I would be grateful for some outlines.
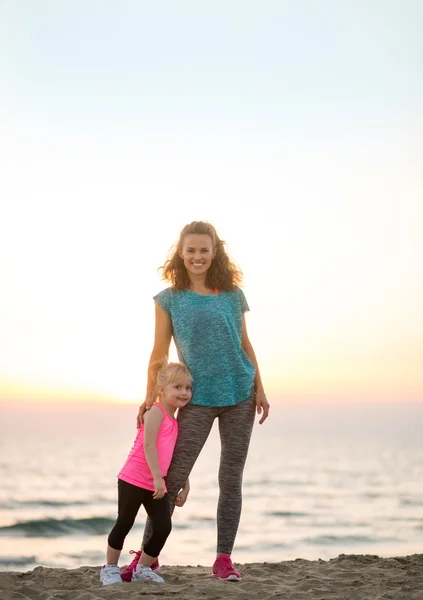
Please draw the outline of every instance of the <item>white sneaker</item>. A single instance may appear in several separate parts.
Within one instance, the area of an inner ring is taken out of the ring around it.
[[[106,585],[118,583],[122,583],[122,580],[119,567],[116,565],[106,565],[101,568],[100,574],[100,580],[103,585]]]
[[[142,581],[152,581],[158,583],[164,583],[164,579],[156,573],[149,567],[138,564],[137,568],[133,571],[131,582]]]

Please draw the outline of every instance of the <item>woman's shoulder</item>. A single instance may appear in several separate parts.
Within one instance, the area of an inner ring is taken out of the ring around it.
[[[244,292],[240,287],[236,286],[235,287],[233,291],[234,297],[236,297],[240,305],[241,310],[243,313],[247,311],[249,311],[249,307]]]
[[[154,296],[153,298],[165,311],[169,313],[171,308],[172,302],[172,298],[174,297],[176,290],[172,287],[167,287]]]
[[[229,293],[238,298],[245,298],[245,295],[242,289],[238,286],[234,286],[233,288]]]

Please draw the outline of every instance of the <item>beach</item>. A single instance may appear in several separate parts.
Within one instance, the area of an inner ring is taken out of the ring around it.
[[[254,563],[235,565],[242,571],[243,579],[239,582],[225,582],[214,579],[210,574],[210,567],[198,566],[162,566],[161,572],[166,584],[136,582],[102,586],[99,581],[99,567],[87,566],[69,570],[65,569],[38,567],[29,572],[0,572],[0,600],[95,600],[99,599],[116,600],[123,598],[130,600],[141,596],[195,600],[202,598],[221,600],[259,598],[263,600],[271,599],[298,600],[383,600],[423,600],[423,553],[402,557],[382,558],[370,555],[342,555],[327,561],[311,561],[300,559],[275,563]]]
[[[423,452],[421,442],[423,423],[423,405],[368,405],[361,407],[309,407],[305,414],[302,407],[275,407],[268,422],[255,428],[243,480],[243,509],[233,557],[239,563],[277,563],[301,558],[309,560],[328,560],[341,554],[391,556],[408,556],[422,551],[423,515]],[[79,413],[60,407],[44,412],[27,410],[24,420],[18,410],[0,413],[0,438],[2,442],[0,465],[0,571],[30,571],[40,566],[58,569],[77,569],[84,565],[103,564],[107,537],[115,522],[117,506],[116,477],[134,437],[134,410],[132,406],[105,406],[99,415],[97,408],[84,407]],[[162,563],[169,565],[210,565],[216,548],[216,516],[220,439],[215,426],[191,474],[191,491],[186,505],[174,511],[172,532],[162,552]],[[121,559],[122,564],[130,558],[129,550],[139,548],[143,534],[145,517],[142,509],[126,541]]]

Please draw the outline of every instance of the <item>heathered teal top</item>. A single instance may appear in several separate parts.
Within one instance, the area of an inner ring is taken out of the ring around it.
[[[193,378],[193,394],[191,403],[204,406],[229,406],[247,400],[253,388],[255,375],[255,366],[242,347],[242,314],[250,309],[243,292],[238,288],[231,292],[224,291],[207,296],[187,290],[177,291],[168,287],[153,298],[170,315],[172,322],[174,339],[180,361],[186,364],[190,370]]]

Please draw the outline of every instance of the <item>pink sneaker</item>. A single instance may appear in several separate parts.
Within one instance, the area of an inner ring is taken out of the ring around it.
[[[130,550],[129,554],[135,554],[135,556],[131,563],[121,571],[121,579],[124,581],[131,582],[133,572],[136,568],[142,553],[141,550],[136,551]],[[155,559],[150,568],[154,571],[158,571],[160,567],[158,560],[159,559]]]
[[[229,554],[223,554],[217,558],[213,566],[212,572],[213,576],[218,578],[222,580],[231,581],[241,581],[241,574],[237,571],[234,568]]]

